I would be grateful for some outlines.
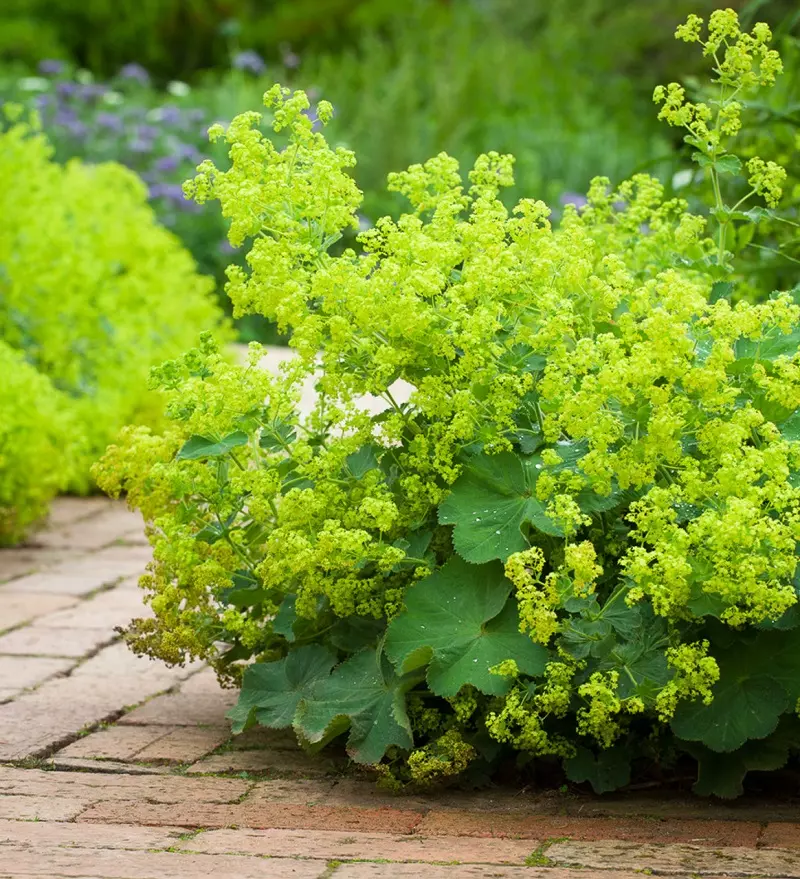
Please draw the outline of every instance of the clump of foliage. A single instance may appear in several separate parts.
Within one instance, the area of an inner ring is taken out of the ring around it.
[[[146,199],[145,186],[131,171],[112,163],[90,166],[74,161],[62,166],[52,160],[49,141],[28,122],[17,119],[0,137],[0,338],[19,351],[68,399],[76,430],[84,439],[82,459],[75,468],[71,489],[86,490],[90,485],[88,469],[122,425],[134,421],[156,425],[163,416],[163,400],[146,386],[150,366],[185,349],[203,328],[216,327],[221,315],[211,296],[212,282],[197,273],[194,262],[172,234],[158,225]],[[6,108],[12,119],[20,113],[20,108]]]
[[[241,54],[233,57],[231,69],[208,89],[197,90],[180,81],[169,82],[165,90],[155,87],[149,72],[139,64],[126,64],[108,81],[97,81],[87,70],[75,70],[62,61],[47,58],[39,66],[39,76],[8,75],[0,78],[0,100],[22,104],[38,115],[42,129],[53,148],[53,158],[61,164],[75,158],[90,164],[116,162],[134,170],[147,185],[148,200],[159,222],[178,236],[197,262],[200,271],[215,278],[221,308],[230,312],[230,302],[224,294],[225,269],[237,255],[227,242],[225,221],[211,205],[204,208],[183,196],[182,183],[204,157],[216,155],[208,144],[207,129],[213,119],[231,117],[237,111],[249,106],[261,92],[254,74],[260,59]],[[255,315],[239,321],[239,332],[246,340],[275,341],[274,328]]]
[[[0,545],[14,543],[23,537],[30,526],[44,515],[52,497],[69,483],[80,449],[81,442],[69,413],[67,400],[54,388],[49,380],[26,361],[22,354],[0,341],[0,474]]]
[[[684,129],[715,194],[715,213],[707,220],[642,173],[614,188],[603,177],[593,180],[585,209],[568,208],[556,229],[543,202],[523,199],[509,212],[499,194],[513,183],[513,158],[493,152],[478,157],[465,188],[456,161],[443,153],[388,180],[412,208],[396,220],[385,218],[359,237],[360,248],[332,256],[328,249],[356,220],[361,198],[349,174],[354,154],[329,146],[307,117],[307,96],[273,87],[264,98],[291,143],[279,150],[258,129],[256,112],[211,131],[230,145],[230,169],[205,164],[186,190],[197,200],[218,199],[234,246],[251,239],[246,268],[232,267],[228,289],[238,313],[255,311],[291,330],[296,357],[274,375],[260,369],[257,345],[244,366],[226,364],[210,339],[152,374],[167,396],[170,425],[161,435],[132,427],[96,468],[98,483],[144,511],[156,559],[143,583],[155,616],[135,622],[128,636],[134,648],[174,663],[200,656],[243,685],[233,726],[292,727],[309,748],[346,736],[348,753],[397,782],[428,783],[516,753],[520,758],[562,761],[568,778],[604,791],[628,784],[633,759],[649,764],[689,753],[700,762],[697,792],[735,796],[747,770],[779,767],[796,741],[800,675],[798,544],[800,540],[800,306],[792,293],[776,293],[760,303],[732,302],[735,230],[753,219],[725,205],[725,180],[746,175],[755,204],[779,201],[784,171],[754,156],[744,166],[732,151],[744,98],[770,86],[782,67],[765,24],[743,33],[733,10],[713,13],[707,33],[694,15],[677,32],[714,63],[714,104],[691,103],[678,83],[656,89],[662,119]],[[297,412],[300,386],[310,376],[316,381],[317,405],[306,417]],[[378,415],[363,405],[363,394],[386,404]],[[324,124],[333,111],[324,101],[315,110]]]

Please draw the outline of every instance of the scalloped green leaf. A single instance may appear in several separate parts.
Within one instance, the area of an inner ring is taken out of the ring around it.
[[[193,460],[223,456],[233,449],[245,445],[248,441],[248,435],[242,431],[235,431],[220,440],[216,440],[201,436],[192,436],[182,447],[177,454],[177,460]]]
[[[246,668],[237,704],[228,712],[227,717],[232,720],[232,730],[236,734],[256,723],[273,728],[284,728],[292,725],[297,709],[304,697],[308,696],[316,684],[327,679],[336,661],[336,655],[322,645],[309,645],[293,650],[283,659],[267,663],[254,663]]]
[[[381,653],[370,648],[356,654],[335,669],[331,675],[315,680],[312,693],[299,704],[294,723],[296,730],[312,744],[331,738],[331,730],[338,733],[350,728],[347,746],[348,753],[356,763],[377,764],[392,745],[406,749],[413,747],[413,736],[405,705],[405,693],[422,679],[421,673],[398,676],[388,661]]]
[[[698,777],[692,789],[698,795],[732,799],[742,795],[744,778],[749,771],[771,771],[782,768],[788,760],[790,751],[798,745],[798,720],[794,717],[784,715],[777,730],[766,739],[749,741],[743,747],[732,753],[717,753],[697,743],[680,743],[698,762]]]
[[[744,663],[730,664],[720,661],[720,678],[713,690],[714,699],[709,706],[700,700],[679,705],[672,720],[672,730],[678,738],[701,743],[713,751],[723,752],[734,751],[750,739],[762,739],[774,732],[781,715],[791,707],[793,703],[785,686],[771,674],[762,672],[757,662],[749,674]]]
[[[509,451],[495,455],[476,455],[465,468],[464,472],[455,483],[450,494],[439,507],[439,523],[455,525],[454,544],[456,550],[468,563],[481,564],[496,559],[505,560],[512,554],[528,548],[528,542],[520,529],[525,523],[548,535],[563,536],[561,528],[546,515],[544,505],[535,497],[535,485],[543,465],[539,456],[521,457]]]
[[[784,333],[776,326],[769,328],[758,340],[744,339],[738,340],[735,345],[736,359],[754,362],[775,360],[778,356],[792,356],[800,347],[800,327],[796,327],[788,333]]]
[[[287,447],[296,439],[296,433],[295,429],[291,424],[279,419],[275,419],[269,424],[262,427],[259,443],[260,447],[266,451],[278,451]]]
[[[789,441],[796,442],[800,442],[800,407],[788,419],[778,426],[784,438]]]
[[[549,652],[520,632],[516,601],[508,598],[512,587],[498,563],[476,567],[455,556],[438,571],[407,589],[405,597],[405,610],[389,625],[385,646],[387,654],[398,669],[422,665],[430,660],[427,677],[431,691],[440,696],[453,696],[466,684],[471,684],[484,693],[498,696],[508,691],[509,682],[506,678],[489,673],[489,669],[506,659],[513,658],[523,673],[535,676],[543,673]]]
[[[630,783],[631,763],[630,757],[625,747],[617,746],[601,751],[597,754],[582,746],[578,746],[575,755],[564,760],[564,768],[568,779],[577,783],[589,782],[595,793],[600,794],[616,790]]]

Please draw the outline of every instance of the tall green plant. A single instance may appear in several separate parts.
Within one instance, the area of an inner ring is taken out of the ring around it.
[[[362,197],[348,173],[356,158],[312,129],[306,96],[274,87],[265,98],[291,142],[280,151],[259,132],[254,112],[211,132],[231,146],[229,170],[206,163],[186,190],[198,200],[219,199],[234,245],[251,240],[246,269],[231,268],[229,294],[240,312],[256,311],[292,330],[297,357],[274,375],[260,370],[257,346],[243,368],[225,364],[210,341],[153,373],[169,400],[170,428],[160,436],[132,428],[96,468],[99,484],[144,510],[157,559],[143,583],[156,616],[136,622],[128,635],[134,648],[176,663],[198,655],[243,683],[233,728],[293,726],[304,743],[315,748],[345,736],[350,755],[398,782],[426,783],[508,754],[561,761],[568,777],[601,791],[626,785],[635,759],[682,752],[699,760],[698,792],[735,796],[748,769],[779,767],[796,741],[800,675],[798,544],[800,540],[800,306],[785,292],[756,305],[729,301],[731,215],[723,196],[710,225],[646,174],[612,188],[604,177],[592,181],[585,210],[568,209],[556,229],[543,202],[525,198],[509,212],[499,194],[513,183],[513,158],[492,151],[477,158],[465,187],[457,161],[444,154],[390,177],[389,188],[407,198],[411,210],[396,220],[385,218],[360,237],[361,248],[333,256],[328,249],[356,220]],[[714,12],[703,44],[724,94],[715,110],[690,102],[677,84],[655,92],[668,121],[686,126],[716,194],[721,176],[741,170],[723,140],[736,117],[735,92],[768,86],[781,67],[765,25],[743,34],[734,12]],[[755,196],[773,201],[781,175],[775,167],[751,160],[746,172]],[[314,376],[318,403],[306,418],[297,411],[301,382]],[[693,16],[677,35],[700,41],[700,22]],[[386,407],[376,416],[360,403],[365,393],[381,399]],[[333,109],[323,101],[315,111],[325,124]]]

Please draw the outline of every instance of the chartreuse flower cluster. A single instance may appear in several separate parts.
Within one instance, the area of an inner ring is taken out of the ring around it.
[[[725,268],[719,277],[740,282],[734,298],[758,299],[773,290],[761,280],[767,275],[779,282],[796,283],[798,210],[800,203],[796,159],[798,140],[797,129],[783,109],[797,100],[797,76],[787,75],[785,83],[777,83],[784,66],[780,54],[771,46],[772,36],[769,26],[758,22],[749,33],[741,30],[736,13],[729,9],[712,13],[706,29],[698,16],[691,16],[675,33],[679,39],[699,45],[713,64],[712,82],[697,89],[699,100],[688,100],[685,88],[677,83],[657,87],[653,99],[662,106],[658,117],[685,131],[685,140],[695,151],[693,156],[708,179],[712,219],[715,224],[716,262]],[[797,67],[797,47],[788,42],[789,66]],[[759,280],[753,283],[752,274],[758,273]]]
[[[0,337],[43,375],[62,397],[62,407],[70,412],[72,428],[63,435],[64,447],[79,437],[68,483],[70,489],[84,491],[90,487],[89,467],[121,427],[130,421],[155,424],[163,421],[163,401],[146,386],[149,367],[188,348],[203,328],[213,329],[221,317],[213,300],[210,281],[197,274],[193,261],[171,233],[158,226],[146,200],[145,187],[133,173],[113,163],[91,166],[73,161],[62,167],[51,159],[52,148],[32,120],[23,120],[20,108],[5,107],[7,125],[0,138]],[[19,397],[19,407],[41,408],[53,395],[43,392],[41,402],[35,394]],[[35,468],[27,475],[2,473],[5,480],[32,479]],[[50,479],[42,481],[43,497],[50,491]]]
[[[513,181],[513,158],[491,152],[478,158],[464,182],[457,163],[445,154],[390,177],[388,187],[406,196],[411,209],[359,236],[360,248],[332,255],[330,247],[355,220],[360,196],[348,172],[356,160],[349,151],[331,149],[309,120],[307,97],[275,87],[264,97],[290,144],[280,151],[259,131],[255,112],[211,133],[229,144],[230,168],[204,164],[186,193],[220,202],[235,244],[251,241],[246,270],[231,268],[228,288],[238,314],[256,311],[290,331],[296,356],[272,375],[260,369],[257,346],[242,367],[226,363],[210,340],[152,373],[167,399],[168,430],[130,429],[95,469],[100,485],[144,510],[156,559],[143,583],[155,617],[135,622],[128,635],[134,648],[174,663],[201,656],[242,687],[233,728],[292,726],[309,747],[343,737],[352,758],[400,784],[484,770],[509,754],[563,762],[568,777],[602,790],[625,785],[637,758],[688,752],[701,762],[700,791],[734,795],[749,766],[780,763],[789,751],[800,687],[797,549],[800,538],[800,307],[790,293],[775,293],[760,304],[731,303],[725,241],[652,178],[640,174],[614,188],[604,178],[593,181],[585,210],[568,209],[556,229],[544,204],[530,198],[507,211],[499,193]],[[706,47],[726,88],[770,82],[779,67],[762,26],[745,36],[727,11],[713,16]],[[668,120],[688,124],[712,163],[720,161],[719,112],[688,105],[674,85],[664,92]],[[769,199],[776,174],[753,164],[754,189]],[[300,415],[299,392],[309,379],[317,390],[314,411]],[[364,407],[363,394],[383,401],[379,415]],[[679,34],[699,39],[694,17]]]
[[[30,526],[45,514],[51,498],[74,477],[74,468],[81,453],[81,439],[63,398],[48,379],[27,362],[22,354],[0,341],[0,475],[0,545],[13,543],[22,538]]]

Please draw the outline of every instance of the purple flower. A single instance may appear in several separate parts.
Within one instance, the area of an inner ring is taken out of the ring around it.
[[[43,59],[38,66],[38,71],[44,75],[52,75],[57,76],[64,72],[66,66],[63,61],[55,59]]]
[[[160,130],[155,126],[145,124],[137,125],[136,133],[137,139],[154,141],[160,134]]]
[[[202,212],[204,206],[184,197],[178,204],[179,209],[185,213],[192,213],[196,214]]]
[[[90,101],[101,97],[109,90],[106,85],[89,83],[80,86],[77,93],[82,100]]]
[[[257,75],[263,73],[266,68],[265,62],[258,53],[252,50],[245,50],[239,52],[233,56],[231,64],[233,68]]]
[[[67,127],[78,121],[75,111],[70,108],[64,107],[58,109],[53,118],[53,123],[59,127]]]
[[[56,85],[56,91],[60,97],[70,97],[76,95],[78,92],[80,87],[77,83],[71,82],[58,82]]]
[[[147,86],[150,82],[150,76],[147,70],[139,64],[135,63],[127,63],[120,69],[119,74],[121,78],[136,82],[142,86]]]
[[[160,121],[168,125],[179,125],[183,120],[183,114],[179,107],[172,105],[167,105],[160,108],[159,113]]]
[[[146,154],[152,152],[153,144],[150,140],[135,139],[129,142],[128,147],[130,151],[136,154]]]
[[[55,102],[54,95],[48,94],[37,95],[34,100],[34,104],[37,109],[38,110],[42,111],[54,106]]]
[[[321,123],[318,116],[315,108],[311,107],[303,111],[303,115],[304,115],[311,121],[313,129],[317,129],[321,127]]]
[[[287,47],[284,50],[282,57],[282,62],[285,68],[290,69],[295,69],[300,66],[301,61],[300,56]]]
[[[192,108],[187,110],[186,115],[187,121],[196,123],[204,120],[206,114],[204,110],[200,108]]]
[[[124,128],[123,120],[116,114],[108,112],[99,112],[95,117],[95,121],[98,126],[115,132],[122,132]]]
[[[583,195],[571,192],[565,192],[560,197],[560,202],[563,206],[572,205],[579,209],[585,207],[588,203],[588,199]]]
[[[162,198],[178,202],[184,202],[184,197],[182,187],[180,183],[156,183],[149,187],[149,198],[156,199]]]
[[[184,159],[196,164],[197,164],[201,161],[202,157],[195,147],[192,145],[180,142],[173,147],[172,154],[179,159]]]
[[[180,164],[180,159],[176,156],[172,155],[160,158],[156,161],[154,166],[157,171],[168,173],[177,170]]]
[[[78,138],[84,138],[88,132],[88,127],[82,122],[76,118],[62,118],[59,122],[57,113],[55,121],[57,125],[67,132],[73,137]]]

